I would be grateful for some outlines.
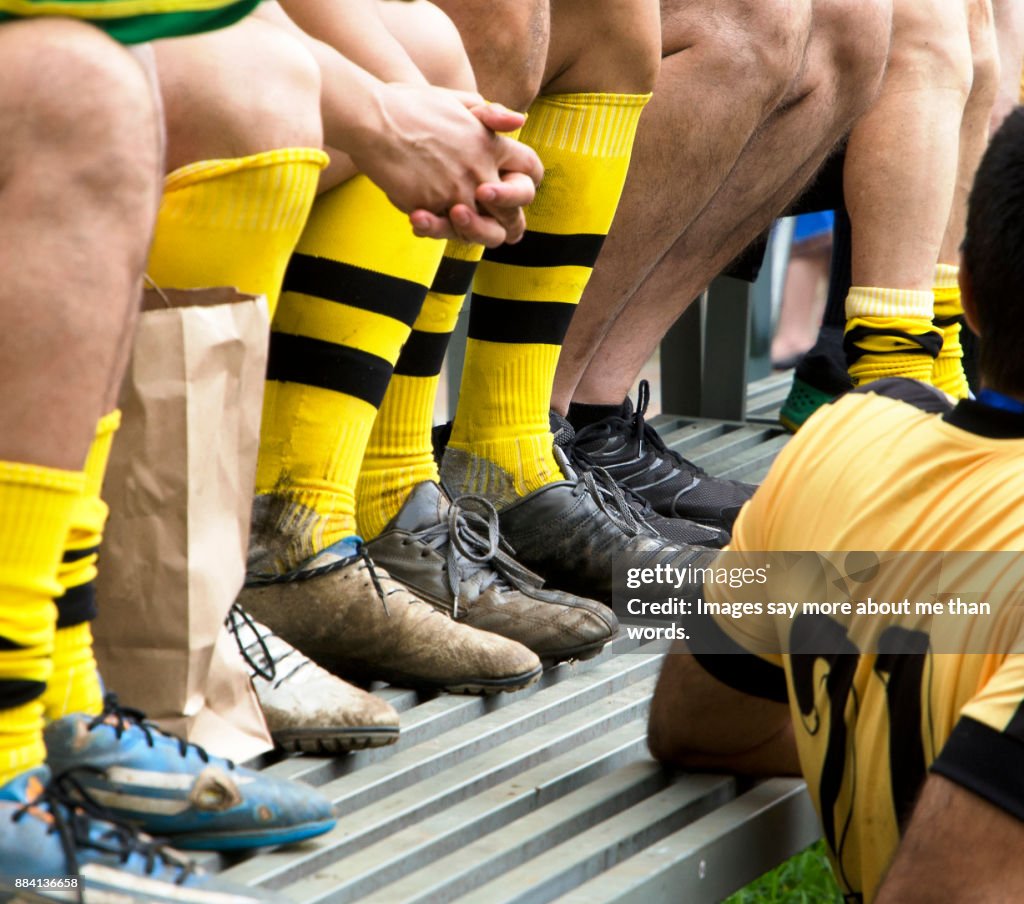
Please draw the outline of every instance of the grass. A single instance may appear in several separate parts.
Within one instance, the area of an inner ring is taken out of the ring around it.
[[[832,873],[823,842],[819,841],[800,854],[792,858],[727,899],[723,904],[842,904],[843,899]]]

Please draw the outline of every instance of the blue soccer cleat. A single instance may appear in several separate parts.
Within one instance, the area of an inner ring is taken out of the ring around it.
[[[163,836],[178,848],[227,851],[302,841],[329,831],[336,823],[331,803],[315,789],[301,782],[270,777],[210,754],[202,748],[161,731],[137,711],[119,705],[114,695],[107,695],[104,711],[95,717],[75,713],[50,724],[45,731],[49,765],[55,774],[78,767],[92,767],[78,779],[91,797],[118,819],[131,822],[150,834]]]
[[[108,821],[102,808],[81,787],[82,772],[68,772],[52,779],[46,766],[21,774],[0,788],[0,900],[23,902],[141,902],[145,904],[254,904],[281,900],[281,896],[233,885],[201,871],[188,860],[126,824]]]

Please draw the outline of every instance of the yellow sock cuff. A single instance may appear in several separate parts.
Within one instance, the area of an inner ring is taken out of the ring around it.
[[[0,590],[5,602],[0,620],[0,636],[22,645],[36,645],[45,636],[49,619],[28,614],[38,600],[47,600],[61,593],[61,587],[56,578],[58,565],[64,548],[73,507],[83,488],[85,479],[83,474],[21,463],[0,462],[0,510],[4,516],[0,521]]]
[[[519,140],[531,145],[602,157],[630,156],[639,116],[651,98],[652,94],[573,93],[542,96],[536,99],[528,110],[527,121],[520,131]]]
[[[846,301],[846,315],[848,319],[868,317],[891,318],[919,318],[931,320],[933,313],[934,296],[932,291],[908,290],[857,286],[850,288]]]
[[[150,277],[160,286],[186,289],[228,285],[247,293],[267,295],[273,314],[288,259],[305,223],[315,194],[320,171],[329,160],[323,152],[309,147],[276,150],[241,158],[197,162],[174,171],[166,179],[147,270]]]

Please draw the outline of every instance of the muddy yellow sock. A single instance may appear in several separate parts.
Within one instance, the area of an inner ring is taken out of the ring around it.
[[[316,189],[320,171],[327,163],[326,154],[316,149],[295,148],[271,151],[237,159],[201,161],[175,170],[167,177],[147,269],[148,276],[160,287],[187,289],[230,285],[247,294],[266,294],[273,317],[285,268],[306,220]]]
[[[941,333],[933,324],[933,292],[854,286],[850,289],[846,303],[847,320],[844,341],[850,375],[856,385],[862,385],[882,378],[901,377],[930,382],[934,361],[941,346]]]
[[[934,324],[942,331],[942,347],[935,361],[931,379],[934,386],[958,399],[968,398],[969,388],[962,362],[964,354],[960,339],[964,321],[958,277],[959,267],[954,265],[938,264],[936,270],[935,287]]]
[[[358,176],[318,198],[287,271],[279,310],[273,323],[254,506],[250,569],[254,573],[278,573],[291,569],[323,549],[356,533],[355,508],[356,483],[370,431],[401,349],[420,310],[444,249],[444,243],[415,237],[407,220],[366,177]]]
[[[68,533],[73,506],[83,490],[83,474],[27,464],[0,462],[0,661],[0,785],[24,770],[43,764],[46,755],[42,737],[44,707],[40,699],[51,676],[56,610],[52,599],[62,591],[56,575]]]
[[[527,234],[519,244],[486,251],[474,281],[465,364],[445,475],[454,491],[482,493],[502,504],[563,477],[553,455],[553,440],[549,427],[550,398],[560,347],[612,221],[625,179],[637,124],[648,95],[572,94],[541,97],[532,105],[520,139],[538,151],[547,171],[533,203],[527,210]]]
[[[357,485],[358,532],[366,539],[376,538],[399,511],[413,488],[423,481],[440,481],[432,445],[433,416],[444,356],[484,247],[449,240],[440,265],[409,338],[403,347],[369,438]]]
[[[114,410],[100,419],[84,467],[85,485],[73,508],[69,532],[58,574],[63,593],[56,601],[58,616],[53,658],[53,673],[42,699],[47,720],[55,720],[74,711],[97,715],[102,709],[103,690],[92,650],[92,637],[89,622],[96,617],[95,584],[98,557],[108,510],[100,495],[114,437],[121,420],[120,410]]]

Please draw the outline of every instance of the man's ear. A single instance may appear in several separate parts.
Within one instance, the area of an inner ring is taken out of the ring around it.
[[[961,302],[964,312],[964,317],[967,325],[974,334],[980,336],[980,331],[973,289],[973,282],[970,271],[965,262],[961,252],[958,278],[961,295]]]

